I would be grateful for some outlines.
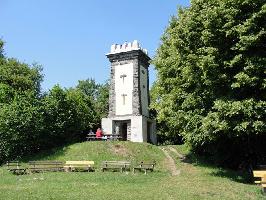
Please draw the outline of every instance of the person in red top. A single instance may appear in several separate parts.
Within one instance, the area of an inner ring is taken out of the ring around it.
[[[97,139],[102,138],[102,136],[103,134],[101,129],[99,127],[96,132],[96,138],[99,138]]]

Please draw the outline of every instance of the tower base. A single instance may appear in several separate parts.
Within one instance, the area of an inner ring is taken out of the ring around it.
[[[102,129],[104,134],[116,134],[121,136],[122,140],[136,142],[148,142],[153,144],[157,144],[156,129],[156,122],[153,120],[144,116],[125,116],[117,117],[118,116],[111,118],[103,118],[102,121]]]

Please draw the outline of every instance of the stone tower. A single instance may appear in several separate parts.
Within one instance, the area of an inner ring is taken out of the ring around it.
[[[147,142],[156,143],[156,130],[155,123],[149,116],[149,73],[148,69],[150,60],[146,49],[142,49],[136,40],[131,43],[125,43],[121,45],[116,44],[111,46],[111,52],[106,55],[111,63],[111,69],[109,105],[109,113],[108,118],[102,118],[102,127],[104,134],[118,134],[125,140],[136,142]]]

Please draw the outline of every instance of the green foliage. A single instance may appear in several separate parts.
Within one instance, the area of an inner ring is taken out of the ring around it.
[[[14,97],[13,101],[8,104],[1,104],[0,113],[0,161],[7,159],[13,159],[19,157],[35,150],[38,148],[38,139],[42,129],[42,114],[39,106],[40,102],[32,96],[32,94],[23,95],[18,95]]]
[[[21,93],[29,91],[34,92],[37,96],[40,92],[40,84],[42,80],[42,74],[40,73],[42,70],[40,66],[36,64],[35,64],[31,67],[24,63],[21,63],[15,59],[0,58],[0,83],[6,85],[10,87],[9,89],[14,93],[14,92]]]
[[[0,39],[0,58],[3,58],[4,56],[4,52],[3,45],[4,47],[4,42]]]
[[[254,147],[261,140],[265,141],[266,119],[266,73],[265,69],[266,63],[266,34],[265,30],[266,4],[265,0],[228,0],[222,1],[192,0],[190,8],[180,8],[177,17],[173,17],[167,29],[162,37],[162,43],[157,53],[154,63],[158,72],[158,76],[153,91],[153,99],[152,108],[156,110],[158,122],[168,127],[166,135],[179,135],[198,152],[203,152],[209,155],[218,155],[219,152],[224,152],[222,162],[228,163],[236,167],[241,161],[261,159],[265,153],[263,145],[258,150]],[[238,149],[237,153],[226,152],[228,146],[221,141],[224,141]],[[242,145],[237,142],[235,146],[233,141],[242,141]]]
[[[109,83],[102,84],[98,84],[92,79],[86,79],[88,80],[79,81],[77,88],[79,90],[88,98],[91,100],[92,105],[94,112],[94,124],[93,124],[89,127],[95,129],[99,127],[100,127],[100,123],[102,118],[107,116],[108,110],[109,87]]]
[[[40,93],[40,83],[42,79],[41,69],[40,66],[35,65],[31,67],[14,59],[8,59],[3,56],[2,42],[0,40],[0,47],[2,55],[0,58],[0,162],[7,159],[12,159],[33,151],[38,148],[38,137],[42,130],[42,117],[41,102],[39,97]]]
[[[82,133],[90,128],[94,125],[94,112],[91,100],[86,96],[78,89],[63,89],[56,85],[49,92],[43,99],[43,103],[45,114],[44,113],[45,131],[48,132],[44,135],[51,137],[50,139],[44,137],[44,140],[51,142],[55,145],[63,144],[67,142],[73,142],[82,139],[86,135]]]
[[[100,126],[101,118],[106,115],[108,107],[108,84],[96,84],[94,80],[80,81],[77,88],[63,89],[56,85],[46,94],[42,94],[40,90],[40,85],[43,77],[41,73],[42,68],[36,64],[30,66],[15,59],[6,58],[3,53],[3,43],[0,39],[0,163],[6,160],[10,160],[15,159],[27,154],[31,154],[39,151],[67,143],[84,140],[89,129],[95,129]]]

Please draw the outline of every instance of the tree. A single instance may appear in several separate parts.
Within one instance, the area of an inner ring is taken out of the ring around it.
[[[4,42],[0,39],[0,58],[3,58],[4,56],[4,52],[3,45],[4,47]]]
[[[2,85],[4,84],[9,87],[9,90],[13,93],[18,93],[22,94],[29,91],[33,92],[37,97],[40,93],[40,84],[42,80],[43,76],[41,73],[42,69],[40,65],[34,64],[30,66],[24,63],[22,63],[13,58],[0,58],[0,82]]]
[[[28,93],[24,95],[15,95],[14,99],[9,103],[1,104],[0,111],[0,163],[5,160],[17,159],[24,155],[32,153],[38,151],[40,140],[39,141],[40,135],[43,129],[43,122],[41,106],[40,101],[34,97],[31,93]]]
[[[38,138],[42,128],[42,116],[40,96],[40,83],[42,79],[41,68],[36,65],[30,66],[13,59],[6,58],[3,54],[3,42],[0,40],[0,114],[0,163],[7,159],[12,159],[31,152],[34,152],[38,146]]]
[[[6,160],[16,159],[27,154],[29,155],[39,151],[66,144],[66,143],[80,141],[85,139],[86,134],[89,130],[100,126],[101,118],[106,116],[108,108],[108,84],[97,84],[94,80],[90,79],[84,81],[80,81],[77,88],[63,89],[57,85],[52,88],[48,93],[41,93],[40,86],[43,76],[41,72],[42,68],[36,64],[30,65],[20,62],[13,58],[8,58],[4,56],[3,43],[0,39],[0,164]]]
[[[186,143],[190,144],[195,151],[207,155],[214,155],[220,163],[234,167],[239,166],[241,160],[247,161],[251,159],[255,162],[261,158],[266,145],[265,139],[266,121],[266,42],[265,20],[266,16],[266,0],[215,0],[211,1],[205,0],[192,0],[190,8],[180,8],[177,17],[173,17],[162,38],[162,43],[158,50],[154,63],[158,72],[158,78],[155,83],[154,92],[155,97],[151,107],[157,111],[157,121],[167,125],[169,132],[165,134],[174,134],[181,135]]]
[[[84,81],[79,81],[77,88],[63,89],[58,85],[54,86],[43,98],[44,124],[43,144],[47,146],[57,146],[68,142],[72,142],[79,141],[85,138],[87,132],[91,129],[95,129],[100,126],[102,115],[103,117],[106,113],[108,102],[108,86],[106,85],[97,84],[94,80],[88,79]]]
[[[97,100],[95,105],[95,109],[98,114],[98,117],[101,119],[105,117],[107,117],[108,112],[109,108],[109,83],[105,83],[103,84],[99,84],[98,89],[98,95]]]
[[[94,124],[91,128],[95,129],[99,127],[100,127],[102,118],[107,116],[108,110],[109,89],[109,85],[108,83],[102,84],[98,84],[92,79],[86,79],[88,80],[83,80],[78,82],[77,89],[79,90],[90,99],[92,103],[92,107],[94,111]]]

